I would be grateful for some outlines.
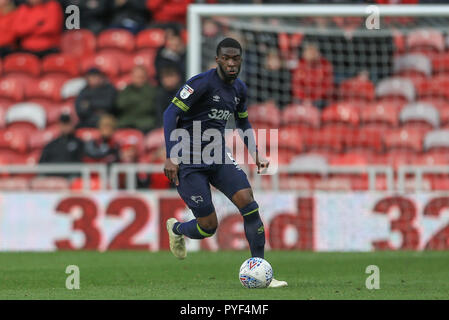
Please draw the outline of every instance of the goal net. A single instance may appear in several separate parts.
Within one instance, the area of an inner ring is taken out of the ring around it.
[[[322,164],[326,166],[360,168],[382,168],[393,171],[394,187],[407,185],[408,178],[416,179],[419,170],[419,189],[449,189],[449,176],[437,169],[449,165],[449,55],[448,46],[449,6],[365,6],[361,5],[319,6],[258,5],[246,6],[213,6],[193,5],[189,10],[189,37],[188,70],[190,76],[215,66],[216,45],[225,37],[232,37],[239,40],[244,50],[241,78],[248,85],[249,113],[250,120],[254,128],[279,129],[278,163],[303,170],[297,174],[280,175],[280,188],[356,190],[369,189],[369,173],[329,171],[325,178],[303,172],[308,167],[313,171]],[[380,190],[389,189],[388,174],[381,174],[370,186]],[[417,168],[427,168],[424,173]],[[414,179],[411,187],[417,187]]]

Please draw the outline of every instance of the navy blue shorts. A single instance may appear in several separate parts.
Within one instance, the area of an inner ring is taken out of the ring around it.
[[[224,194],[230,199],[237,191],[251,187],[245,173],[241,168],[234,164],[213,164],[206,166],[199,166],[185,165],[181,164],[178,171],[179,183],[177,189],[182,199],[191,210],[196,218],[208,216],[215,210],[212,202],[210,185],[212,185]]]

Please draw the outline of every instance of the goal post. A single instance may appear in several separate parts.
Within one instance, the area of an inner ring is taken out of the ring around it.
[[[378,8],[380,17],[439,17],[444,16],[449,17],[449,6],[441,5],[341,5],[330,4],[310,5],[275,5],[271,4],[261,5],[217,5],[193,4],[188,6],[187,23],[187,28],[189,37],[187,57],[187,76],[191,77],[201,72],[201,18],[206,17],[220,16],[227,17],[243,17],[247,16],[256,17],[332,17],[336,16],[353,17],[364,17],[368,18],[372,12],[369,8],[374,6]]]

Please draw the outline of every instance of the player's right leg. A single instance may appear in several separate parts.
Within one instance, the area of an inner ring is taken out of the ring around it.
[[[192,211],[195,219],[185,222],[178,222],[175,218],[167,219],[167,225],[170,241],[170,249],[175,256],[181,259],[185,258],[186,252],[184,240],[184,236],[193,239],[203,239],[207,237],[211,237],[215,232],[217,227],[217,219],[211,196],[210,187],[207,172],[206,170],[193,170],[185,169],[179,171],[179,179],[178,192],[185,203]]]

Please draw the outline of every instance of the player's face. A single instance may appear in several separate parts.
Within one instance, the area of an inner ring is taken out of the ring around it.
[[[241,65],[241,53],[239,49],[235,48],[220,48],[219,54],[216,58],[216,61],[220,69],[222,74],[226,80],[231,81],[237,78],[240,71]]]

